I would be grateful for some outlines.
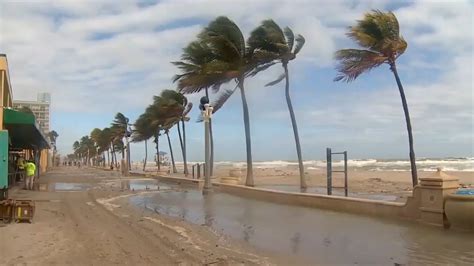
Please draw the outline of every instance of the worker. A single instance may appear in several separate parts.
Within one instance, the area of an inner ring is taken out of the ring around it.
[[[23,155],[19,155],[18,159],[17,160],[16,168],[17,172],[17,181],[23,181],[25,177],[25,169],[24,167],[25,161],[23,157]]]
[[[26,190],[33,190],[33,187],[34,179],[36,171],[36,167],[35,163],[31,160],[24,164],[24,168],[26,169],[26,173],[25,184]]]

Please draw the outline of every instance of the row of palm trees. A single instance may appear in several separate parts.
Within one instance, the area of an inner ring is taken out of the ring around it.
[[[128,126],[128,118],[121,113],[117,113],[110,127],[102,128],[104,129],[94,128],[89,135],[84,136],[79,140],[75,141],[73,144],[74,157],[80,160],[87,165],[97,165],[102,164],[104,167],[106,163],[112,167],[119,167],[119,162],[117,158],[117,153],[121,153],[122,157],[122,160],[125,160],[125,152],[128,151],[125,139],[127,138]],[[105,155],[107,155],[107,160],[105,159]]]
[[[154,137],[158,147],[160,132],[167,134],[173,126],[178,125],[185,171],[187,175],[185,131],[184,123],[187,119],[186,115],[192,107],[183,95],[203,92],[209,99],[209,89],[217,95],[213,100],[214,112],[218,111],[238,88],[241,95],[246,142],[247,162],[246,186],[254,186],[252,159],[250,125],[245,83],[247,79],[255,76],[276,64],[281,64],[282,74],[265,86],[274,86],[285,79],[285,94],[293,130],[300,173],[300,185],[302,189],[306,188],[302,155],[297,125],[290,95],[290,83],[288,65],[302,49],[306,39],[301,35],[295,35],[289,27],[282,28],[271,19],[265,20],[253,30],[247,40],[238,26],[229,18],[221,16],[212,21],[184,48],[180,60],[172,63],[181,71],[172,79],[177,85],[177,91],[167,90],[159,96],[155,96],[154,101],[136,121],[132,140],[138,142]],[[406,98],[396,67],[396,60],[406,49],[407,43],[400,35],[398,21],[393,13],[374,10],[365,14],[364,18],[358,21],[355,26],[349,27],[347,35],[364,49],[343,49],[336,52],[335,57],[338,62],[337,69],[339,73],[335,80],[350,82],[354,80],[361,74],[383,64],[388,64],[395,77],[399,89],[406,121],[408,133],[413,186],[417,184],[417,176],[412,131]],[[211,123],[211,170],[213,167],[214,154],[212,129]],[[222,84],[233,83],[233,89],[224,89]],[[180,132],[180,121],[183,133],[183,138]]]

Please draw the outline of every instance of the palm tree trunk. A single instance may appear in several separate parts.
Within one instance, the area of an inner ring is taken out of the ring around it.
[[[183,130],[183,159],[184,169],[184,173],[187,178],[188,175],[188,171],[186,155],[186,138],[185,123],[184,118],[181,119]]]
[[[170,154],[172,162],[172,166],[173,170],[172,171],[173,173],[177,173],[177,168],[176,170],[175,162],[174,158],[173,151],[169,135],[169,134],[168,130],[166,133],[169,146]]]
[[[156,136],[156,144],[157,164],[158,171],[162,170],[161,169],[160,162],[159,145],[159,133],[157,133]]]
[[[107,149],[107,165],[110,165],[110,158],[109,149]]]
[[[212,122],[212,118],[210,118],[209,121],[209,125],[210,143],[210,175],[212,178],[213,174],[214,158],[214,144],[213,139]],[[208,87],[205,91],[206,93],[206,97],[209,99]]]
[[[412,179],[413,187],[415,187],[418,183],[417,170],[416,165],[416,161],[414,149],[414,145],[410,118],[408,106],[406,98],[403,87],[400,80],[396,67],[395,62],[390,63],[390,69],[391,69],[395,77],[399,90],[405,116],[406,123],[407,127],[409,142],[409,154],[411,167]]]
[[[245,131],[246,142],[247,162],[247,173],[246,180],[245,182],[246,186],[254,186],[253,173],[252,161],[251,146],[250,125],[249,118],[249,114],[248,107],[244,90],[244,79],[242,76],[239,80],[238,86],[239,86],[241,93],[242,102],[243,108],[243,112]]]
[[[147,159],[147,141],[145,138],[145,158],[143,166],[143,171],[144,173],[146,169]]]
[[[299,166],[300,178],[300,188],[303,190],[307,188],[307,186],[304,174],[304,169],[302,155],[301,148],[298,131],[297,124],[290,96],[289,89],[289,75],[287,63],[283,63],[283,67],[285,71],[285,78],[286,82],[285,91],[286,99],[291,119],[294,135]]]
[[[183,162],[184,160],[184,148],[181,132],[180,127],[180,123],[178,122],[177,124],[178,134],[180,142],[181,152],[182,152]]]

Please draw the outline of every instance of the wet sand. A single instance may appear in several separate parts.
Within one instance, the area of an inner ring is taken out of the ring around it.
[[[156,192],[155,188],[132,183],[133,192],[123,185],[123,179],[115,172],[92,169],[79,169],[71,167],[56,169],[40,178],[41,191],[29,191],[13,189],[10,194],[11,198],[36,200],[36,214],[32,224],[23,223],[17,224],[13,223],[0,227],[1,240],[0,245],[0,265],[109,265],[113,264],[142,265],[211,264],[232,265],[241,263],[248,265],[273,264],[275,256],[269,259],[269,254],[258,251],[244,243],[223,238],[204,227],[152,212],[144,212],[134,206],[127,204],[120,205],[120,201],[133,196]],[[291,263],[283,258],[276,262]]]

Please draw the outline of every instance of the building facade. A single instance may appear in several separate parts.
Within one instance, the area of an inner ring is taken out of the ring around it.
[[[33,113],[40,128],[44,134],[48,134],[50,130],[50,111],[51,95],[48,93],[37,93],[37,101],[33,101],[13,100],[13,108],[17,110],[23,108],[21,107],[26,107],[30,109]]]

